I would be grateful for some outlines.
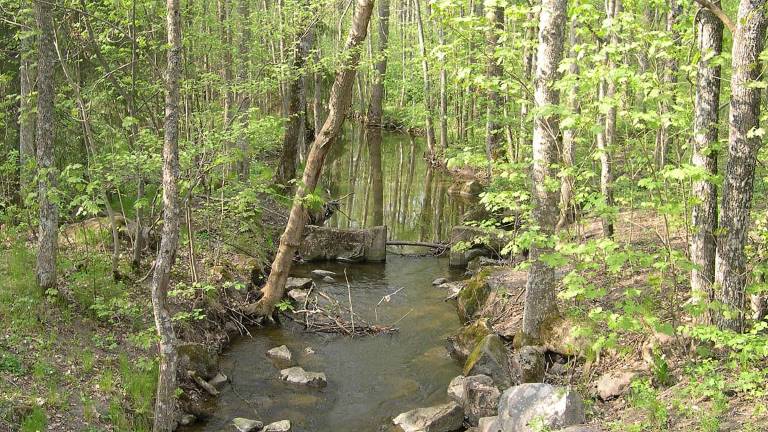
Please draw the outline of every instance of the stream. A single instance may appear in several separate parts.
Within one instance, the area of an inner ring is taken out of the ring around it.
[[[454,303],[443,301],[447,293],[432,286],[431,282],[438,277],[460,279],[463,272],[452,272],[445,257],[401,255],[406,252],[425,252],[414,248],[390,247],[386,263],[351,264],[314,262],[295,266],[293,276],[308,277],[313,268],[337,272],[336,283],[317,282],[319,289],[347,304],[349,294],[355,313],[371,324],[394,325],[400,330],[396,333],[352,338],[340,335],[305,332],[300,324],[284,319],[281,326],[253,330],[252,337],[244,336],[235,340],[221,357],[220,368],[232,380],[213,403],[213,416],[184,431],[211,431],[234,430],[230,423],[234,417],[256,418],[266,423],[287,419],[292,422],[292,431],[339,432],[392,431],[391,419],[403,411],[447,402],[446,388],[450,380],[461,373],[461,365],[447,354],[444,341],[460,327]],[[370,227],[378,205],[388,228],[390,240],[446,241],[451,226],[457,224],[467,202],[447,194],[450,180],[428,169],[422,157],[424,146],[423,139],[402,134],[384,132],[381,137],[381,174],[373,172],[366,140],[371,139],[358,128],[347,128],[328,159],[320,185],[332,198],[343,197],[341,210],[325,226],[345,228]],[[316,388],[290,384],[279,379],[279,369],[297,365],[309,371],[326,373],[328,387]],[[285,343],[294,355],[290,365],[267,358],[266,351]],[[384,202],[374,203],[370,189],[377,178],[382,180]],[[382,298],[397,291],[388,302]],[[348,292],[345,274],[351,288]]]

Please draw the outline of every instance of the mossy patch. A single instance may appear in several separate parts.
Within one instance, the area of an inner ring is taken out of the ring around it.
[[[457,306],[460,319],[465,323],[471,321],[482,308],[490,293],[490,286],[488,283],[488,278],[491,273],[491,269],[483,269],[468,281],[466,285],[460,292],[458,296]]]
[[[462,359],[467,358],[474,348],[481,342],[483,338],[492,333],[492,331],[487,319],[479,319],[470,324],[461,328],[453,339],[452,339],[454,355]]]

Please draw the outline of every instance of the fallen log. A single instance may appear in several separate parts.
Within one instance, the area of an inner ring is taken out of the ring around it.
[[[448,244],[434,243],[414,241],[402,241],[392,240],[386,242],[386,246],[411,246],[424,247],[436,249],[444,249],[450,246]]]

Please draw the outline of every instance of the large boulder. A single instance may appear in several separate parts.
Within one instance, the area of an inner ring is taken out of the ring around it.
[[[280,371],[280,377],[281,379],[291,383],[312,386],[319,387],[323,387],[327,385],[326,375],[321,372],[309,372],[300,367],[296,366],[296,367],[287,368]]]
[[[464,420],[464,414],[462,408],[456,402],[452,401],[446,404],[425,408],[420,408],[403,413],[393,419],[393,423],[398,426],[405,432],[450,432],[455,431],[461,428]]]
[[[582,398],[575,392],[568,388],[539,383],[528,383],[512,387],[504,391],[500,398],[498,408],[498,416],[495,427],[503,431],[530,432],[541,430],[545,428],[556,430],[569,426],[585,423],[585,411]]]
[[[630,387],[633,380],[640,376],[641,372],[634,370],[619,370],[617,371],[613,371],[603,374],[598,380],[596,386],[597,395],[604,401],[623,395]]]
[[[465,376],[476,375],[482,374],[491,377],[496,386],[500,388],[506,388],[516,384],[513,380],[509,365],[507,350],[501,338],[497,335],[492,334],[483,338],[470,355],[465,363],[463,372]]]
[[[218,371],[217,357],[206,345],[198,343],[182,343],[177,346],[178,360],[178,369],[181,371],[191,371],[197,376],[205,380],[208,380],[214,377]]]
[[[516,376],[518,376],[521,383],[534,383],[543,382],[546,369],[546,364],[542,348],[533,346],[524,346],[517,350],[514,356],[513,368]]]
[[[491,327],[487,319],[478,319],[471,324],[461,327],[457,334],[448,338],[448,348],[450,355],[460,360],[465,360],[482,340],[483,338],[492,333]]]
[[[497,387],[492,382],[482,382],[475,380],[466,380],[464,384],[464,393],[465,401],[463,406],[466,417],[470,424],[474,425],[478,424],[480,418],[493,416],[497,414],[498,403],[501,393]]]
[[[466,323],[474,319],[483,307],[491,291],[490,286],[487,281],[487,272],[482,271],[469,280],[459,293],[457,299],[457,308],[459,316],[462,322]]]
[[[497,416],[490,417],[484,417],[479,419],[477,429],[478,432],[502,432],[502,430],[498,428],[497,423]]]

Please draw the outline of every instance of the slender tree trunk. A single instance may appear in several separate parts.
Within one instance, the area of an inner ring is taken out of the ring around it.
[[[312,45],[314,32],[312,28],[308,28],[299,35],[296,43],[292,77],[287,90],[289,102],[287,115],[288,119],[285,130],[281,155],[278,167],[276,180],[278,184],[285,185],[296,176],[296,170],[301,129],[300,123],[301,119],[301,91],[302,83],[301,76]]]
[[[518,143],[518,149],[510,149],[510,159],[516,161],[520,161],[522,149],[530,145],[530,136],[528,130],[529,101],[522,99],[520,107],[520,125]],[[533,70],[534,54],[534,48],[526,44],[523,53],[523,74],[522,79],[526,82],[530,82]],[[535,40],[537,29],[532,25],[527,28],[525,40],[530,41]],[[527,14],[528,22],[530,23],[534,22],[537,14],[532,10]],[[535,1],[533,4],[539,3]]]
[[[416,15],[420,53],[422,58],[422,69],[424,98],[424,102],[426,114],[425,118],[426,136],[429,157],[432,158],[436,155],[435,150],[435,136],[432,116],[433,114],[433,108],[431,94],[431,87],[429,73],[429,64],[427,56],[425,36],[420,4],[420,0],[414,0],[414,4]]]
[[[546,236],[553,234],[557,217],[557,204],[558,196],[549,189],[547,183],[556,179],[556,174],[551,167],[558,160],[559,117],[555,114],[549,114],[545,117],[538,115],[534,118],[532,181],[533,219],[538,226],[540,234]],[[537,109],[548,106],[557,106],[559,102],[559,92],[554,85],[558,78],[558,67],[563,54],[567,0],[543,0],[540,15],[535,85],[534,104]],[[523,323],[523,333],[526,339],[536,340],[540,337],[542,325],[548,320],[557,315],[555,269],[545,264],[541,257],[553,250],[548,239],[532,245],[530,253],[532,262],[528,275],[525,296]]]
[[[569,223],[571,216],[575,217],[575,210],[573,203],[574,175],[572,171],[575,165],[576,131],[573,126],[563,130],[562,161],[563,169],[565,173],[562,177],[560,196],[560,217],[558,221],[556,229],[559,230]],[[578,55],[574,47],[579,43],[579,39],[577,35],[578,17],[572,17],[569,36],[570,51],[569,54],[571,63],[569,65],[569,73],[573,76],[579,75]],[[569,91],[567,99],[568,107],[573,114],[580,115],[580,105],[578,95],[578,84],[574,84]]]
[[[495,158],[503,138],[503,131],[498,119],[501,100],[498,89],[498,81],[501,77],[503,72],[501,66],[498,62],[496,56],[496,51],[498,46],[499,36],[504,32],[504,8],[501,6],[493,6],[486,9],[486,18],[490,27],[487,36],[487,76],[489,84],[486,125],[486,154],[488,161],[488,173],[491,174],[492,163]]]
[[[38,53],[37,116],[36,149],[37,157],[39,216],[40,222],[38,240],[37,271],[37,283],[43,291],[56,287],[56,265],[59,215],[57,203],[52,200],[52,190],[57,186],[57,175],[54,156],[54,100],[55,96],[54,75],[55,54],[53,40],[53,22],[50,2],[42,0],[36,0],[35,5],[36,24],[38,29],[37,48]]]
[[[657,165],[659,169],[663,168],[669,161],[669,151],[672,144],[672,140],[669,122],[665,121],[663,117],[671,115],[672,107],[674,103],[674,86],[677,81],[678,63],[674,55],[669,57],[666,63],[662,80],[665,86],[669,88],[673,100],[669,101],[662,101],[660,108],[660,114],[662,117],[662,124],[658,132],[656,153]],[[666,31],[670,34],[673,40],[677,43],[679,39],[679,35],[675,27],[681,14],[681,6],[677,0],[668,0],[669,4],[669,9],[667,15]]]
[[[717,174],[717,153],[715,149],[718,141],[718,131],[721,71],[719,64],[710,64],[711,58],[721,55],[723,38],[723,23],[707,8],[702,8],[697,15],[697,31],[700,56],[696,81],[696,96],[694,110],[693,150],[692,163],[712,177]],[[717,188],[710,178],[694,181],[692,195],[699,201],[692,207],[692,224],[693,232],[690,246],[691,262],[696,266],[691,272],[691,289],[693,298],[708,305],[714,300],[713,281],[714,283],[716,248],[715,232],[717,228]],[[698,323],[710,324],[710,313],[707,311],[697,318]],[[718,8],[721,2],[715,1]]]
[[[439,111],[440,117],[440,133],[439,137],[441,150],[444,155],[448,147],[448,116],[447,71],[445,66],[445,62],[440,62],[440,83],[439,95],[440,101]],[[438,31],[440,47],[445,47],[445,35],[443,23],[440,23]]]
[[[159,338],[160,362],[155,407],[153,432],[169,432],[174,430],[176,426],[177,353],[176,348],[176,338],[167,302],[170,274],[175,258],[179,239],[180,209],[177,180],[179,176],[178,141],[179,133],[179,103],[182,54],[181,23],[179,0],[167,0],[167,38],[169,49],[167,55],[164,140],[162,173],[163,201],[164,206],[162,235],[151,285],[151,293],[155,323]]]
[[[322,100],[322,87],[323,79],[322,72],[320,68],[321,50],[320,35],[318,31],[317,37],[318,39],[314,53],[314,60],[316,69],[313,75],[314,82],[313,85],[313,104],[314,130],[316,136],[323,124],[325,115],[325,111]]]
[[[744,313],[747,272],[744,248],[747,241],[747,231],[749,225],[756,157],[761,144],[761,136],[753,133],[759,126],[761,90],[751,84],[761,79],[762,68],[758,56],[763,51],[766,28],[766,0],[740,0],[737,23],[732,52],[731,104],[730,102],[728,158],[723,187],[723,197],[720,212],[720,222],[716,262],[715,285],[721,289],[719,300],[728,310],[721,312],[717,318],[719,328],[740,331],[744,328]]]
[[[222,44],[223,53],[221,75],[223,82],[223,123],[222,130],[226,131],[230,126],[232,121],[234,110],[234,93],[232,92],[233,76],[233,66],[232,45],[231,24],[229,19],[230,15],[230,7],[229,0],[217,0],[220,30],[220,36]],[[232,142],[228,139],[223,139],[223,146],[225,151],[232,151]],[[235,166],[230,166],[229,169],[235,168]]]
[[[617,111],[614,99],[616,92],[616,86],[613,78],[609,76],[602,79],[600,85],[600,99],[609,101],[610,105],[602,117],[603,127],[597,136],[597,143],[600,159],[601,170],[600,185],[603,202],[606,207],[601,218],[601,223],[604,236],[608,238],[612,237],[614,232],[613,220],[608,211],[613,204],[613,182],[611,152],[614,148],[616,132],[616,119]],[[615,47],[618,43],[618,34],[616,20],[621,9],[621,0],[606,0],[606,9],[607,24],[610,34],[610,46]],[[609,74],[615,69],[615,62],[609,50],[605,51],[607,69]]]
[[[238,80],[242,86],[248,81],[249,65],[250,65],[249,54],[251,40],[250,21],[250,13],[249,0],[239,0],[238,11],[242,27],[238,49],[239,56],[238,75]],[[247,180],[250,170],[250,155],[247,131],[251,96],[247,91],[241,89],[239,94],[240,116],[240,123],[241,129],[237,139],[238,148],[241,153],[238,169],[241,180]]]
[[[316,137],[310,150],[301,183],[298,185],[286,228],[280,240],[280,244],[267,282],[262,291],[264,295],[259,301],[244,308],[246,313],[270,317],[277,302],[282,298],[294,255],[300,244],[302,234],[307,218],[307,213],[302,203],[305,197],[314,191],[320,176],[326,156],[339,133],[350,105],[356,69],[359,62],[361,45],[365,38],[373,7],[373,0],[357,0],[357,7],[353,17],[349,35],[345,47],[344,61],[339,70],[332,88],[329,103],[329,113],[324,125]]]
[[[35,113],[32,107],[35,77],[32,58],[34,54],[34,38],[29,35],[22,35],[20,39],[20,69],[19,73],[20,85],[19,134],[20,176],[20,202],[24,202],[27,194],[31,192],[32,174],[31,170],[35,157]],[[25,16],[25,22],[32,21],[35,19]]]
[[[378,128],[382,128],[382,116],[384,93],[384,84],[386,76],[387,64],[387,53],[389,34],[389,19],[390,15],[389,0],[379,0],[378,9],[379,36],[378,41],[377,60],[375,64],[374,82],[371,91],[371,99],[367,115],[367,122],[369,126],[373,126]]]

